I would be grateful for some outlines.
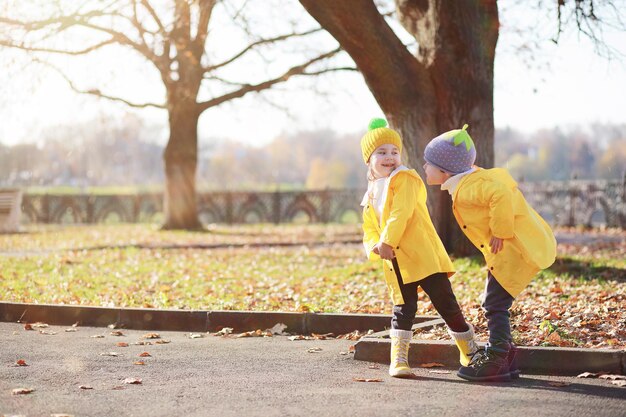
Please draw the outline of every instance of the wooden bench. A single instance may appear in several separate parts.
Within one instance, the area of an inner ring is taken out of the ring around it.
[[[22,191],[18,189],[0,189],[0,233],[10,233],[19,231],[21,214],[22,195]]]

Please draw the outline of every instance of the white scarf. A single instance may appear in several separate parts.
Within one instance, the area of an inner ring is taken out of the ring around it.
[[[368,182],[368,189],[363,198],[360,206],[366,206],[369,202],[372,206],[379,220],[380,221],[386,200],[391,179],[399,172],[410,170],[406,166],[400,165],[387,177]]]
[[[476,167],[472,167],[470,170],[457,174],[451,177],[447,180],[441,185],[441,190],[447,190],[451,196],[454,197],[455,191],[462,178],[467,175],[475,171],[476,171]]]

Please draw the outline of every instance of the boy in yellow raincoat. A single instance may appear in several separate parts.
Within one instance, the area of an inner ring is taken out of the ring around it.
[[[364,247],[370,260],[382,260],[385,279],[394,305],[390,334],[392,342],[389,375],[396,377],[409,377],[413,375],[408,364],[409,343],[412,337],[411,329],[417,309],[417,296],[418,286],[422,287],[445,322],[460,351],[461,365],[469,364],[470,357],[478,350],[473,329],[465,320],[450,285],[449,276],[454,275],[454,268],[430,218],[426,203],[426,187],[415,170],[411,170],[401,164],[402,142],[399,133],[386,127],[386,120],[374,118],[361,141],[362,156],[368,167],[368,190],[362,201],[363,213]]]
[[[484,169],[474,166],[476,150],[465,124],[462,129],[449,131],[431,140],[424,150],[426,180],[429,185],[441,185],[441,190],[447,190],[452,197],[453,213],[462,230],[469,239],[483,254],[488,270],[483,305],[489,331],[489,342],[485,350],[477,352],[468,366],[462,366],[458,372],[459,377],[473,381],[506,381],[519,375],[515,362],[516,349],[512,342],[509,310],[515,297],[526,287],[537,272],[548,267],[554,262],[556,254],[556,240],[550,227],[527,202],[509,173],[502,168]]]

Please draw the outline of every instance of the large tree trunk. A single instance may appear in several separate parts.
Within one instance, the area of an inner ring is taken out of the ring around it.
[[[409,165],[423,174],[423,150],[430,139],[445,131],[461,127],[465,122],[470,125],[469,131],[476,143],[478,155],[477,164],[490,168],[493,163],[493,65],[499,25],[496,0],[475,0],[453,1],[431,0],[396,0],[398,14],[403,25],[416,39],[420,46],[417,56],[412,56],[380,15],[373,1],[352,2],[331,0],[299,0],[309,13],[328,31],[332,34],[356,63],[363,75],[367,84],[392,126],[402,134]],[[470,245],[457,227],[451,211],[450,195],[432,186],[429,190],[429,206],[434,223],[448,250],[464,255],[470,251]]]
[[[196,193],[197,141],[197,130],[199,115],[194,102],[186,104],[180,103],[169,107],[169,118],[170,134],[168,143],[164,152],[164,160],[166,177],[165,182],[164,207],[165,221],[163,225],[163,229],[184,229],[191,230],[203,228],[198,217]]]

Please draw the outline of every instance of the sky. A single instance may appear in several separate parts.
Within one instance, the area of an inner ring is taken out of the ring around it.
[[[507,10],[501,10],[502,27],[496,55],[494,88],[495,124],[497,128],[509,127],[528,133],[544,128],[590,125],[595,122],[626,123],[626,33],[614,31],[606,32],[606,41],[614,47],[621,48],[622,58],[610,60],[597,55],[590,41],[570,31],[561,36],[558,46],[547,40],[530,54],[516,51],[522,39],[508,27],[533,26],[531,16],[518,12],[507,17]],[[279,135],[314,129],[331,129],[341,134],[358,133],[364,131],[370,118],[383,115],[359,73],[344,72],[331,74],[316,82],[326,94],[323,98],[311,90],[311,80],[302,80],[282,86],[266,95],[275,105],[289,108],[291,114],[287,117],[283,111],[254,96],[247,96],[204,113],[200,120],[199,133],[201,142],[219,138],[232,139],[254,145],[263,145]],[[21,67],[13,65],[11,70],[0,73],[0,143],[9,144],[39,141],[60,125],[85,122],[95,119],[116,124],[129,112],[145,119],[146,123],[164,126],[162,135],[153,141],[165,143],[167,115],[164,110],[131,110],[125,105],[74,93],[60,76],[32,65]],[[92,70],[97,76],[93,86],[99,86],[103,79],[122,95],[138,101],[161,101],[162,86],[156,72],[147,68],[145,63],[131,54],[112,52],[100,56],[103,66],[112,68],[105,71]],[[547,25],[533,34],[544,39],[552,35],[556,25]],[[86,76],[80,72],[81,66],[70,64],[71,59],[59,57],[56,63],[71,65],[78,78]],[[20,54],[15,51],[3,51],[0,59],[21,61]],[[225,50],[237,50],[236,46],[225,45]],[[527,64],[529,56],[535,57],[531,65]],[[225,33],[224,38],[236,38]]]

